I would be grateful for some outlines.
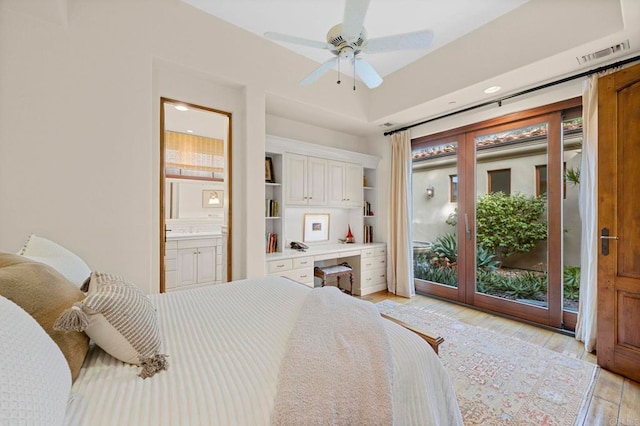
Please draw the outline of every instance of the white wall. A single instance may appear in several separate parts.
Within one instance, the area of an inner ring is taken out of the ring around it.
[[[369,154],[370,148],[365,139],[365,138],[312,125],[270,114],[266,115],[266,133],[272,135],[305,142],[323,145],[361,153]]]
[[[92,268],[123,275],[148,292],[159,291],[159,96],[164,96],[232,112],[233,164],[232,246],[234,278],[258,276],[264,273],[263,162],[265,126],[265,95],[267,91],[364,120],[366,92],[339,91],[331,81],[320,81],[312,87],[300,88],[291,74],[300,75],[315,63],[281,47],[199,11],[176,0],[69,2],[68,20],[48,22],[23,12],[20,0],[6,0],[0,3],[0,230],[0,251],[16,252],[31,232],[56,240],[85,259]],[[255,63],[270,64],[256,73]]]

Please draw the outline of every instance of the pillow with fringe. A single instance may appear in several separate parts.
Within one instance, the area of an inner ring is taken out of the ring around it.
[[[166,355],[160,354],[161,342],[156,310],[147,297],[137,287],[118,276],[99,272],[92,272],[89,283],[87,297],[62,313],[56,321],[54,328],[58,330],[73,331],[84,331],[95,343],[112,356],[126,363],[142,366],[142,370],[138,375],[143,378],[151,377],[156,373],[167,368]]]

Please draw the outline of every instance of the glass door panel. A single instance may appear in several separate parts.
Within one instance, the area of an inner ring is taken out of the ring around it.
[[[457,228],[452,220],[455,216],[458,204],[458,140],[439,141],[414,149],[412,182],[413,192],[413,255],[414,275],[417,287],[435,294],[456,298],[458,283],[458,233]]]
[[[536,123],[513,129],[475,136],[474,141],[476,152],[476,215],[475,219],[476,243],[476,292],[509,301],[546,308],[548,304],[547,295],[547,212],[546,193],[537,193],[535,175],[538,165],[547,165],[547,123]]]
[[[563,230],[563,296],[564,323],[565,328],[573,330],[576,323],[579,299],[580,271],[581,258],[582,224],[579,209],[579,192],[582,149],[582,117],[579,117],[563,121],[563,198],[562,202]]]

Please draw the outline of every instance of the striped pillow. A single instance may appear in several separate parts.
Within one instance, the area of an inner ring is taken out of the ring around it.
[[[89,284],[88,294],[85,299],[64,312],[57,320],[55,326],[58,329],[70,331],[84,331],[100,347],[115,358],[130,364],[141,365],[143,369],[139,376],[146,378],[167,367],[166,355],[160,354],[161,342],[156,312],[154,307],[146,296],[134,285],[117,276],[99,272],[93,272]]]

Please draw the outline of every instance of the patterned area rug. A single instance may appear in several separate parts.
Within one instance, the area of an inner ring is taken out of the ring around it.
[[[451,376],[465,425],[574,425],[583,422],[578,417],[582,407],[589,399],[593,390],[598,366],[512,337],[503,336],[492,331],[466,324],[426,310],[389,301],[384,301],[377,304],[379,310],[406,323],[443,337],[445,341],[439,348],[441,361]]]

